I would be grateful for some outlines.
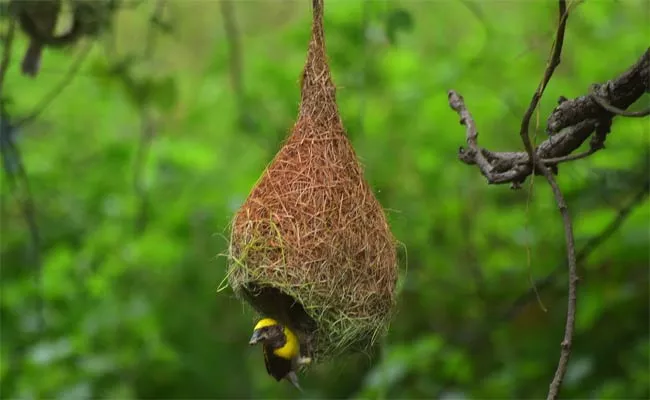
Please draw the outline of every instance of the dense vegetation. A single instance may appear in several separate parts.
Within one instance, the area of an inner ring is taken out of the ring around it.
[[[19,73],[26,40],[19,32],[14,41],[3,94],[14,121],[42,108],[38,116],[10,134],[22,157],[34,203],[31,211],[18,160],[3,136],[2,225],[0,392],[3,398],[222,398],[300,396],[289,384],[277,384],[265,373],[260,349],[247,346],[254,316],[225,289],[217,291],[224,279],[229,221],[295,121],[299,97],[298,84],[309,35],[309,1],[237,1],[225,4],[208,0],[169,3],[162,23],[149,23],[153,2],[121,10],[112,31],[85,53],[85,42],[71,48],[46,51],[40,75],[32,80]],[[355,355],[315,367],[302,377],[303,397],[424,398],[539,398],[545,396],[557,364],[566,313],[566,258],[562,225],[548,185],[539,177],[518,191],[487,185],[477,169],[458,162],[457,149],[465,144],[464,129],[447,103],[448,88],[463,93],[480,127],[482,145],[496,150],[523,150],[517,127],[543,71],[555,30],[557,9],[555,2],[447,1],[328,1],[326,8],[327,45],[342,117],[371,184],[388,213],[394,233],[401,242],[402,281],[398,311],[376,357]],[[567,197],[575,226],[581,278],[574,348],[562,394],[567,398],[641,399],[650,397],[648,180],[650,133],[647,119],[616,118],[605,150],[560,167],[558,180]],[[562,62],[541,103],[535,140],[545,140],[544,121],[560,96],[573,97],[586,93],[590,84],[615,78],[647,49],[649,4],[646,0],[585,1],[569,19]],[[515,301],[551,273],[550,283],[522,302]],[[39,104],[53,89],[59,95],[43,109]],[[34,215],[38,236],[27,221]]]

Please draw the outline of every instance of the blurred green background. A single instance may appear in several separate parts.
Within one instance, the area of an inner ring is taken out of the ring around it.
[[[299,101],[298,81],[305,58],[311,18],[309,1],[176,1],[168,2],[156,25],[149,22],[157,3],[149,1],[120,9],[112,29],[85,54],[87,42],[61,50],[47,50],[37,79],[20,75],[20,61],[26,47],[25,35],[16,33],[4,94],[9,115],[16,120],[30,115],[53,90],[59,95],[33,120],[11,133],[27,170],[39,235],[36,242],[25,221],[26,189],[22,183],[12,184],[18,164],[15,157],[4,156],[1,193],[1,396],[8,399],[251,398],[544,398],[557,365],[566,312],[566,258],[561,221],[548,185],[541,177],[517,192],[505,186],[488,186],[478,170],[457,161],[457,149],[465,144],[464,129],[446,103],[448,88],[462,93],[479,126],[481,145],[494,150],[523,150],[518,133],[519,122],[543,71],[556,26],[557,8],[555,1],[388,1],[326,0],[325,19],[328,51],[342,117],[369,180],[386,211],[401,248],[402,285],[397,313],[376,357],[353,355],[315,366],[301,377],[304,394],[267,376],[260,349],[247,346],[255,315],[234,298],[229,288],[216,292],[225,275],[228,223],[293,124]],[[650,397],[648,155],[650,140],[649,120],[617,118],[604,151],[560,167],[559,182],[567,197],[582,258],[574,349],[562,393],[565,398],[638,399]],[[545,140],[545,120],[561,95],[571,98],[586,93],[591,83],[612,79],[637,60],[648,47],[650,4],[644,0],[600,0],[583,2],[569,18],[562,62],[541,103],[536,141]],[[538,290],[542,305],[530,294],[531,283],[552,275]]]

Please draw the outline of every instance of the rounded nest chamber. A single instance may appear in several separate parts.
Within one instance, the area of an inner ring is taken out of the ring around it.
[[[266,169],[233,219],[230,240],[228,281],[237,296],[249,304],[261,315],[274,318],[294,329],[300,338],[302,353],[318,362],[347,351],[365,351],[387,330],[395,303],[395,290],[398,272],[396,241],[390,230],[383,209],[364,178],[362,169],[340,119],[335,97],[335,89],[327,63],[324,41],[322,15],[322,0],[314,0],[314,18],[307,60],[301,79],[301,100],[298,118],[288,138]]]

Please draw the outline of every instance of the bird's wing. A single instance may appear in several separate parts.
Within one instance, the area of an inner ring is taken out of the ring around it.
[[[278,381],[286,377],[292,370],[292,361],[288,359],[285,359],[274,354],[272,349],[265,345],[263,347],[265,365],[267,370],[268,374],[274,377]]]
[[[270,355],[270,353],[269,349],[265,346],[263,346],[263,350],[265,366],[268,374],[273,376],[271,368],[271,363],[269,359]]]

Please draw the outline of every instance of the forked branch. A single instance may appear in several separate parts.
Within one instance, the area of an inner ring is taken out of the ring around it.
[[[613,118],[618,116],[637,117],[647,116],[650,111],[627,112],[628,108],[645,93],[650,91],[649,77],[650,73],[650,49],[646,50],[639,60],[620,76],[601,85],[594,85],[588,95],[569,100],[563,98],[547,120],[547,133],[551,136],[535,148],[529,137],[530,121],[556,68],[560,64],[567,20],[569,12],[565,0],[559,0],[559,20],[551,57],[538,86],[522,119],[519,133],[525,148],[525,152],[495,152],[480,147],[478,143],[478,128],[461,95],[453,90],[448,91],[448,104],[460,116],[460,123],[465,126],[467,147],[459,150],[459,159],[469,165],[476,165],[490,184],[510,183],[516,189],[531,174],[543,175],[551,187],[564,225],[568,269],[569,273],[567,316],[559,361],[554,377],[550,385],[547,400],[557,399],[567,368],[570,356],[575,322],[578,278],[575,245],[572,223],[567,204],[554,175],[558,173],[557,164],[584,158],[603,148],[611,127]],[[590,137],[590,150],[577,154],[572,154]]]
[[[598,100],[623,112],[650,90],[650,49],[647,49],[636,62],[620,75],[602,84],[597,85],[588,93],[570,100],[563,98],[548,118],[546,129],[550,136],[536,147],[535,154],[545,165],[554,167],[561,163],[586,157],[603,148],[604,143],[598,137],[590,142],[590,150],[579,155],[573,153],[591,137],[600,128],[604,130],[611,124],[612,119],[618,116],[625,116],[625,113],[611,111],[599,105]],[[460,148],[458,156],[460,160],[469,165],[477,165],[489,184],[504,184],[509,183],[517,187],[534,172],[528,154],[524,151],[494,151],[478,146],[476,126],[469,113],[461,115],[459,111],[467,108],[461,95],[452,90],[449,94],[449,106],[461,116],[461,122],[469,116],[466,136],[468,148]]]

